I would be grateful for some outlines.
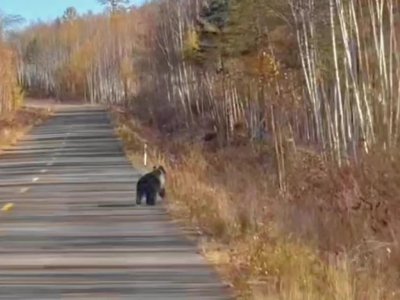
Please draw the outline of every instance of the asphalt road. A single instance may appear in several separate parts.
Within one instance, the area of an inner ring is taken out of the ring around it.
[[[135,184],[140,174],[131,165],[125,156],[105,111],[94,107],[71,106],[58,111],[54,117],[34,130],[14,148],[7,151],[0,156],[0,206],[12,201],[15,205],[10,212],[0,212],[0,299],[200,299],[231,299],[227,290],[197,250],[194,244],[185,238],[181,229],[172,222],[161,205],[155,207],[135,206]]]

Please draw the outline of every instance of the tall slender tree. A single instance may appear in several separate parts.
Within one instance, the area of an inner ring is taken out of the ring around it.
[[[62,17],[62,19],[64,22],[68,22],[75,21],[78,17],[78,13],[75,7],[68,7],[65,11]]]
[[[114,13],[120,10],[124,10],[126,6],[127,5],[128,5],[130,1],[128,0],[98,0],[99,3],[108,7],[112,13]]]
[[[3,39],[7,30],[8,29],[15,25],[22,23],[24,20],[24,18],[19,15],[12,15],[6,14],[0,10],[0,39]]]

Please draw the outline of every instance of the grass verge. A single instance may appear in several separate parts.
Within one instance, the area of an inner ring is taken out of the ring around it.
[[[200,245],[206,258],[213,263],[223,278],[230,282],[238,292],[238,299],[341,299],[346,300],[399,299],[400,249],[397,241],[400,226],[397,220],[400,205],[398,201],[400,178],[397,174],[400,167],[400,155],[391,156],[372,153],[363,159],[363,164],[337,168],[322,161],[318,156],[306,151],[299,151],[287,158],[287,192],[279,191],[274,170],[274,153],[272,147],[264,146],[256,148],[247,146],[216,150],[211,152],[200,145],[177,142],[172,138],[163,138],[153,130],[143,127],[126,113],[114,110],[113,115],[119,135],[124,142],[127,153],[135,166],[142,166],[143,145],[145,141],[149,146],[149,165],[164,164],[168,171],[168,209],[173,216],[201,233]]]
[[[34,108],[24,107],[14,112],[6,114],[7,115],[0,116],[0,151],[10,146],[15,145],[15,143],[35,126],[41,123],[47,119],[50,115],[49,111],[45,109]]]

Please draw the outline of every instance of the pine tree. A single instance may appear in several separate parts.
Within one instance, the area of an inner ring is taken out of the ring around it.
[[[114,13],[118,11],[123,10],[125,9],[125,5],[128,5],[130,1],[128,0],[98,0],[99,3],[108,7],[112,13]]]
[[[65,11],[62,17],[62,20],[65,22],[71,22],[77,19],[78,17],[78,13],[75,7],[68,7]]]

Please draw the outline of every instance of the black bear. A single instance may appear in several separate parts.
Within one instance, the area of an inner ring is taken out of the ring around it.
[[[146,197],[146,205],[155,205],[156,201],[158,195],[163,198],[165,197],[165,190],[166,172],[162,165],[158,167],[154,166],[153,171],[145,174],[141,177],[137,183],[136,190],[136,204],[139,205],[141,204],[143,197]]]

